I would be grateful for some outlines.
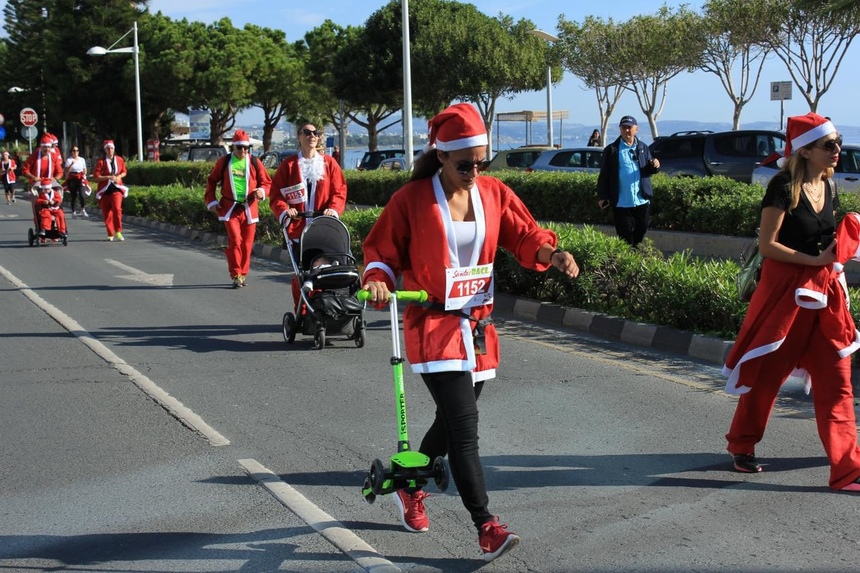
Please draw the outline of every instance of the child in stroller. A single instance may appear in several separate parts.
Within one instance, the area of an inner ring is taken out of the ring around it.
[[[43,244],[49,240],[53,242],[61,241],[65,247],[68,241],[66,223],[62,206],[63,193],[54,179],[41,179],[40,184],[32,190],[33,194],[32,205],[34,228],[29,230],[28,239],[30,246]]]
[[[294,343],[296,332],[314,336],[314,346],[318,349],[324,348],[327,335],[342,335],[355,343],[356,347],[363,347],[365,325],[363,316],[364,304],[359,302],[354,296],[360,287],[360,278],[355,259],[351,252],[349,232],[343,223],[336,218],[325,216],[310,219],[310,214],[301,214],[308,217],[309,221],[301,236],[296,254],[292,248],[288,249],[295,274],[302,285],[296,313],[286,312],[283,318],[283,334],[287,343]]]

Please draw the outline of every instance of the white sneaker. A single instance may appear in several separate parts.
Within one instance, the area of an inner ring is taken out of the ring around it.
[[[82,209],[81,211],[81,215],[86,218],[89,218],[89,216],[85,209]]]
[[[76,219],[78,215],[76,211],[75,213],[73,210],[72,214],[72,218],[75,219]]]

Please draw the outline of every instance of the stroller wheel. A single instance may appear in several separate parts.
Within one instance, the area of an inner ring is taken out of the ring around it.
[[[34,245],[35,235],[32,228],[28,230],[28,240],[29,246],[33,246]]]
[[[364,324],[362,323],[360,318],[355,318],[355,348],[364,348]]]
[[[315,349],[320,350],[324,348],[326,339],[325,330],[319,329],[314,335],[314,345]]]
[[[288,312],[284,314],[282,323],[283,329],[283,335],[286,342],[290,344],[294,343],[296,332],[296,319],[293,313]]]

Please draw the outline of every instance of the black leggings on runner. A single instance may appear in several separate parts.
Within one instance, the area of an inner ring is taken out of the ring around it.
[[[79,198],[81,209],[82,211],[85,207],[85,196],[82,187],[82,181],[79,179],[69,178],[67,182],[70,194],[70,204],[72,212],[74,213],[76,201]]]
[[[483,388],[483,381],[473,385],[470,372],[442,372],[421,375],[436,405],[436,417],[423,439],[419,451],[429,457],[432,463],[437,456],[448,456],[451,473],[465,508],[469,511],[476,529],[493,518],[488,509],[488,499],[478,445],[478,417],[477,400]]]

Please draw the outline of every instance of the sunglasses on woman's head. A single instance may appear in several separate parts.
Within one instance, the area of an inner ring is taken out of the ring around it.
[[[319,137],[321,133],[317,130],[312,130],[304,128],[303,127],[302,132],[305,136],[312,136]]]
[[[820,148],[826,151],[831,153],[836,151],[838,146],[839,150],[842,148],[843,138],[841,134],[838,134],[836,138],[827,140],[820,144],[815,146]]]

